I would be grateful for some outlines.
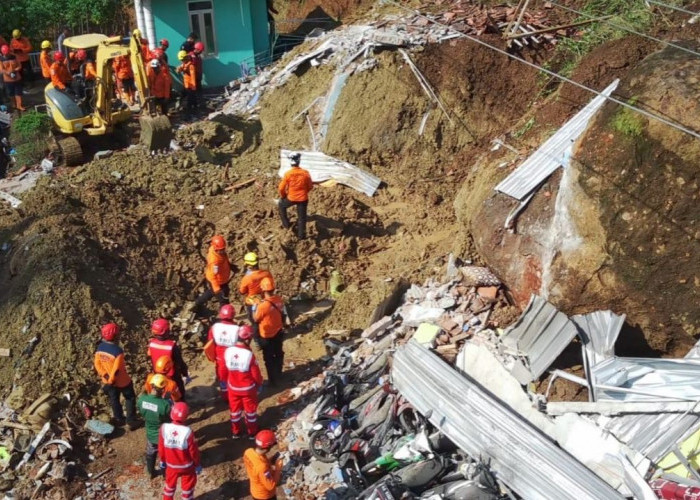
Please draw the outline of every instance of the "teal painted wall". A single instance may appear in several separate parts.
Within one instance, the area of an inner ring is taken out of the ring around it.
[[[252,60],[255,53],[269,50],[269,44],[266,7],[263,0],[213,0],[214,26],[217,45],[217,55],[204,58],[203,71],[203,85],[208,86],[224,85],[241,76],[239,63],[245,60]],[[190,31],[189,16],[186,0],[152,0],[152,5],[157,39],[166,38],[171,42],[168,51],[169,64],[173,67],[178,65],[177,54],[181,45]],[[260,8],[265,10],[261,16]],[[251,2],[254,6],[251,12]]]

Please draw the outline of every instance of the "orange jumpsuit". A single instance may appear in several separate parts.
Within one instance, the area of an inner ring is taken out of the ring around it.
[[[205,272],[206,279],[209,283],[214,294],[218,294],[221,290],[223,286],[229,282],[231,273],[230,264],[227,255],[217,253],[213,246],[210,246],[207,257],[207,264]]]
[[[14,53],[20,63],[24,63],[29,61],[29,55],[32,50],[32,45],[26,37],[21,37],[18,39],[13,38],[10,43],[10,47]]]
[[[299,167],[291,167],[285,174],[278,187],[278,190],[281,198],[286,198],[292,202],[303,202],[308,201],[308,194],[313,188],[311,177],[308,171]]]
[[[249,448],[244,453],[243,460],[250,483],[250,494],[256,500],[267,500],[276,497],[276,488],[281,476],[281,464],[279,461],[274,468],[267,457],[256,452],[254,448]]]
[[[50,75],[51,81],[54,87],[63,90],[66,88],[66,84],[72,80],[72,77],[66,65],[60,62],[56,61],[50,66]]]
[[[43,77],[48,80],[51,78],[51,67],[52,61],[51,56],[49,50],[42,50],[40,56],[40,63]]]

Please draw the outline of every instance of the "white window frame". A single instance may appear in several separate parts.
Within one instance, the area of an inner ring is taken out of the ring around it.
[[[211,8],[205,9],[198,9],[190,10],[190,4],[197,3],[204,0],[192,0],[187,2],[188,22],[190,25],[190,32],[196,32],[200,34],[200,39],[205,45],[205,53],[201,55],[203,59],[218,57],[218,37],[216,31],[216,26],[214,10],[214,0],[206,0],[211,2]],[[207,54],[207,44],[205,32],[204,15],[207,13],[211,14],[212,22],[212,32],[214,40],[215,51]],[[192,24],[192,15],[197,15],[199,25],[197,30],[193,29],[195,28]]]

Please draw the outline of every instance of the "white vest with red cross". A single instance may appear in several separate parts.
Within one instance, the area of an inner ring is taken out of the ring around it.
[[[186,469],[196,465],[193,458],[190,453],[191,441],[194,437],[190,428],[186,426],[173,423],[165,423],[161,425],[160,433],[165,455],[160,459],[165,462],[167,468],[178,469]]]
[[[232,391],[243,393],[256,390],[256,382],[251,370],[252,365],[256,363],[252,351],[248,348],[238,346],[228,347],[225,353],[225,364],[228,371],[228,389]]]
[[[238,338],[238,331],[240,327],[234,324],[226,323],[216,323],[211,327],[212,331],[212,336],[213,340],[216,345],[216,358],[222,362],[224,361],[224,355],[227,348],[234,346]]]

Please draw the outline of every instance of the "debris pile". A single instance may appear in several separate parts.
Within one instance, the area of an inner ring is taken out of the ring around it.
[[[433,280],[408,288],[397,311],[370,325],[358,339],[326,343],[336,353],[325,374],[291,391],[296,398],[321,394],[298,414],[280,426],[281,441],[288,456],[285,491],[293,498],[358,498],[380,487],[409,492],[422,498],[460,471],[459,481],[475,481],[464,469],[484,471],[485,462],[497,486],[486,499],[510,492],[524,498],[657,498],[672,498],[675,491],[695,491],[700,485],[696,469],[700,424],[697,346],[684,359],[670,360],[616,357],[613,348],[626,318],[605,310],[569,317],[534,294],[519,319],[505,330],[491,318],[508,299],[497,278],[485,268],[452,266],[444,283]],[[580,342],[583,377],[550,367],[575,338]],[[550,400],[550,392],[561,380],[580,385],[588,395],[588,402]],[[416,464],[437,460],[443,469],[429,481],[413,483]],[[460,461],[449,448],[418,445],[421,428],[432,429],[431,442],[439,435],[459,449]],[[551,376],[545,394],[535,393],[535,383],[549,372]]]

